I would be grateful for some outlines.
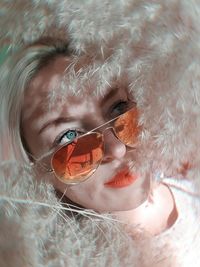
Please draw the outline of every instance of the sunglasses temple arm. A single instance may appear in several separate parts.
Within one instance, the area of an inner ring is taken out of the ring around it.
[[[53,169],[51,168],[49,168],[39,162],[35,162],[37,163],[33,165],[36,165],[34,166],[38,165],[42,168],[41,169],[45,170],[46,172],[51,173],[53,172]]]
[[[35,158],[34,157],[32,154],[28,153],[28,155],[31,161],[30,165],[32,166],[30,167],[36,167],[38,165],[44,170],[50,173],[53,172],[53,169],[49,168],[44,165],[40,163],[40,161]]]

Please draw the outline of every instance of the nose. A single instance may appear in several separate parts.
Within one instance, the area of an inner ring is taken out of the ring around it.
[[[115,159],[121,159],[124,155],[125,157],[126,151],[126,145],[121,142],[114,134],[111,129],[109,129],[104,132],[104,144],[105,148],[104,153],[104,157],[102,163],[105,163],[111,161]]]

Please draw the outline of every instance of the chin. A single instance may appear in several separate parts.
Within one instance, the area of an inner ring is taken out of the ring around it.
[[[133,210],[137,208],[141,205],[147,200],[148,196],[148,194],[141,196],[136,202],[136,200],[133,196],[129,198],[128,202],[127,200],[125,200],[123,201],[121,197],[121,201],[116,203],[117,202],[113,200],[112,203],[112,205],[105,205],[105,207],[102,207],[98,209],[98,212],[102,212],[100,213],[107,212],[117,212],[128,211]]]
[[[128,204],[130,205],[125,204],[127,205],[122,205],[122,206],[117,208],[115,211],[128,211],[136,209],[144,203],[147,199],[147,197],[143,197],[145,198],[140,199],[140,201],[133,203]]]

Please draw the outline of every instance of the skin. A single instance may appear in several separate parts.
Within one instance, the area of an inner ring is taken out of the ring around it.
[[[86,132],[106,122],[114,117],[118,114],[115,109],[111,110],[112,104],[122,100],[128,102],[128,96],[126,90],[115,89],[115,93],[109,93],[112,89],[108,90],[108,94],[103,97],[92,95],[87,89],[84,93],[84,97],[78,96],[67,95],[65,101],[58,100],[51,108],[47,108],[49,94],[62,80],[65,70],[70,64],[70,59],[65,57],[57,57],[53,62],[39,71],[39,73],[33,79],[25,93],[25,97],[22,112],[22,133],[30,153],[37,159],[50,150],[57,137],[63,132],[67,130],[76,128],[81,130],[81,132]],[[152,218],[157,218],[154,214],[158,214],[158,222],[160,217],[159,213],[162,211],[162,222],[157,225],[155,232],[153,226],[146,229],[153,233],[156,233],[169,226],[167,222],[169,216],[174,208],[173,198],[170,191],[164,187],[156,191],[161,193],[152,194],[156,196],[157,202],[164,204],[162,205],[150,205],[149,197],[150,189],[150,182],[149,178],[140,176],[139,173],[132,175],[137,175],[136,181],[128,186],[121,188],[110,188],[104,185],[114,176],[122,170],[127,167],[130,161],[130,151],[122,142],[118,140],[110,129],[104,132],[105,146],[104,157],[100,165],[94,174],[88,180],[76,185],[67,185],[59,181],[52,173],[48,173],[42,168],[37,168],[38,177],[50,180],[56,189],[63,193],[72,201],[86,208],[92,209],[98,212],[110,212],[114,214],[119,218],[130,223],[138,223],[145,227],[147,220],[150,225],[154,225]],[[159,196],[166,195],[166,201],[160,201]],[[163,213],[163,205],[168,205],[165,208],[167,214]],[[54,121],[50,125],[49,121]],[[49,161],[44,163],[49,164]]]

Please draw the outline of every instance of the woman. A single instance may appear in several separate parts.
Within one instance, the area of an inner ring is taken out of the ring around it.
[[[9,98],[11,107],[9,111],[11,118],[7,118],[9,123],[15,114],[21,114],[20,119],[15,118],[15,122],[22,123],[16,127],[21,130],[21,140],[15,141],[18,146],[19,142],[27,149],[20,151],[22,155],[27,155],[37,170],[39,177],[48,177],[54,185],[56,189],[66,194],[69,199],[82,206],[100,212],[105,212],[134,210],[130,216],[139,224],[137,220],[137,211],[142,220],[144,215],[150,226],[152,216],[146,218],[147,214],[153,212],[152,228],[155,226],[155,218],[161,218],[161,226],[158,222],[158,229],[152,230],[154,234],[168,227],[170,215],[176,216],[174,201],[168,188],[155,189],[153,184],[150,194],[150,182],[148,177],[132,172],[130,165],[132,160],[131,155],[136,149],[140,131],[138,124],[138,117],[137,106],[127,89],[114,86],[108,86],[107,91],[104,95],[95,95],[92,87],[84,86],[80,96],[69,91],[67,82],[70,77],[72,71],[80,74],[82,69],[90,67],[91,62],[85,62],[87,58],[82,58],[76,62],[66,54],[64,49],[45,46],[39,47],[39,54],[37,45],[32,48],[36,62],[33,70],[29,66],[33,64],[29,59],[29,65],[24,67],[24,72],[29,67],[32,78],[29,82],[23,80],[24,84],[17,87],[21,89],[21,95],[16,102],[16,96],[12,99],[9,91],[5,92]],[[154,207],[152,211],[148,211],[151,206],[150,201],[162,203],[161,209]],[[66,91],[62,93],[61,100],[58,92],[62,86],[66,86]],[[14,110],[14,114],[12,114],[15,103],[22,111]],[[50,102],[49,99],[54,92],[56,100]],[[135,212],[136,208],[145,202],[145,206]],[[140,225],[148,229],[146,221]],[[19,64],[23,64],[25,60],[19,60]],[[119,217],[124,218],[124,211]],[[158,200],[154,201],[155,193]],[[162,214],[164,209],[167,214]],[[16,82],[12,85],[16,87]],[[75,144],[70,142],[75,140]],[[7,136],[12,135],[8,132]],[[9,128],[17,128],[13,126]]]
[[[194,188],[186,183],[187,194],[180,193],[180,186],[172,179],[156,180],[150,173],[144,172],[134,165],[142,147],[142,137],[145,132],[145,125],[141,124],[142,109],[135,100],[130,88],[123,83],[120,76],[112,75],[108,84],[102,86],[100,90],[94,87],[95,82],[99,81],[102,74],[101,64],[103,64],[103,58],[90,58],[86,55],[78,56],[69,51],[68,46],[59,41],[54,42],[48,40],[39,42],[26,48],[8,61],[1,78],[1,154],[2,162],[15,161],[22,166],[18,169],[28,170],[34,177],[30,184],[40,183],[38,188],[43,188],[42,182],[53,185],[55,189],[54,195],[61,196],[62,202],[71,204],[71,212],[77,205],[76,212],[81,213],[81,207],[94,210],[97,214],[110,213],[127,228],[129,233],[133,240],[138,239],[135,249],[136,253],[140,245],[150,247],[150,256],[145,250],[146,258],[140,250],[140,258],[135,257],[134,250],[126,258],[129,267],[134,258],[135,266],[142,266],[149,263],[155,266],[160,261],[164,264],[179,264],[179,259],[174,259],[170,248],[163,256],[161,242],[175,249],[177,244],[169,243],[170,238],[181,235],[184,225],[181,221],[184,216],[191,216],[195,210],[183,211],[182,199],[184,199],[184,205],[192,205]],[[115,260],[123,266],[125,258],[119,255]],[[26,197],[15,196],[14,202],[22,200],[26,203]],[[90,253],[86,258],[86,265],[91,258]],[[9,177],[7,167],[3,176]],[[126,246],[131,241],[126,236]],[[173,233],[177,227],[181,229],[180,231]],[[155,257],[161,252],[159,259]],[[111,264],[117,264],[113,259]],[[114,227],[111,232],[115,235]],[[133,249],[136,243],[132,243]]]

